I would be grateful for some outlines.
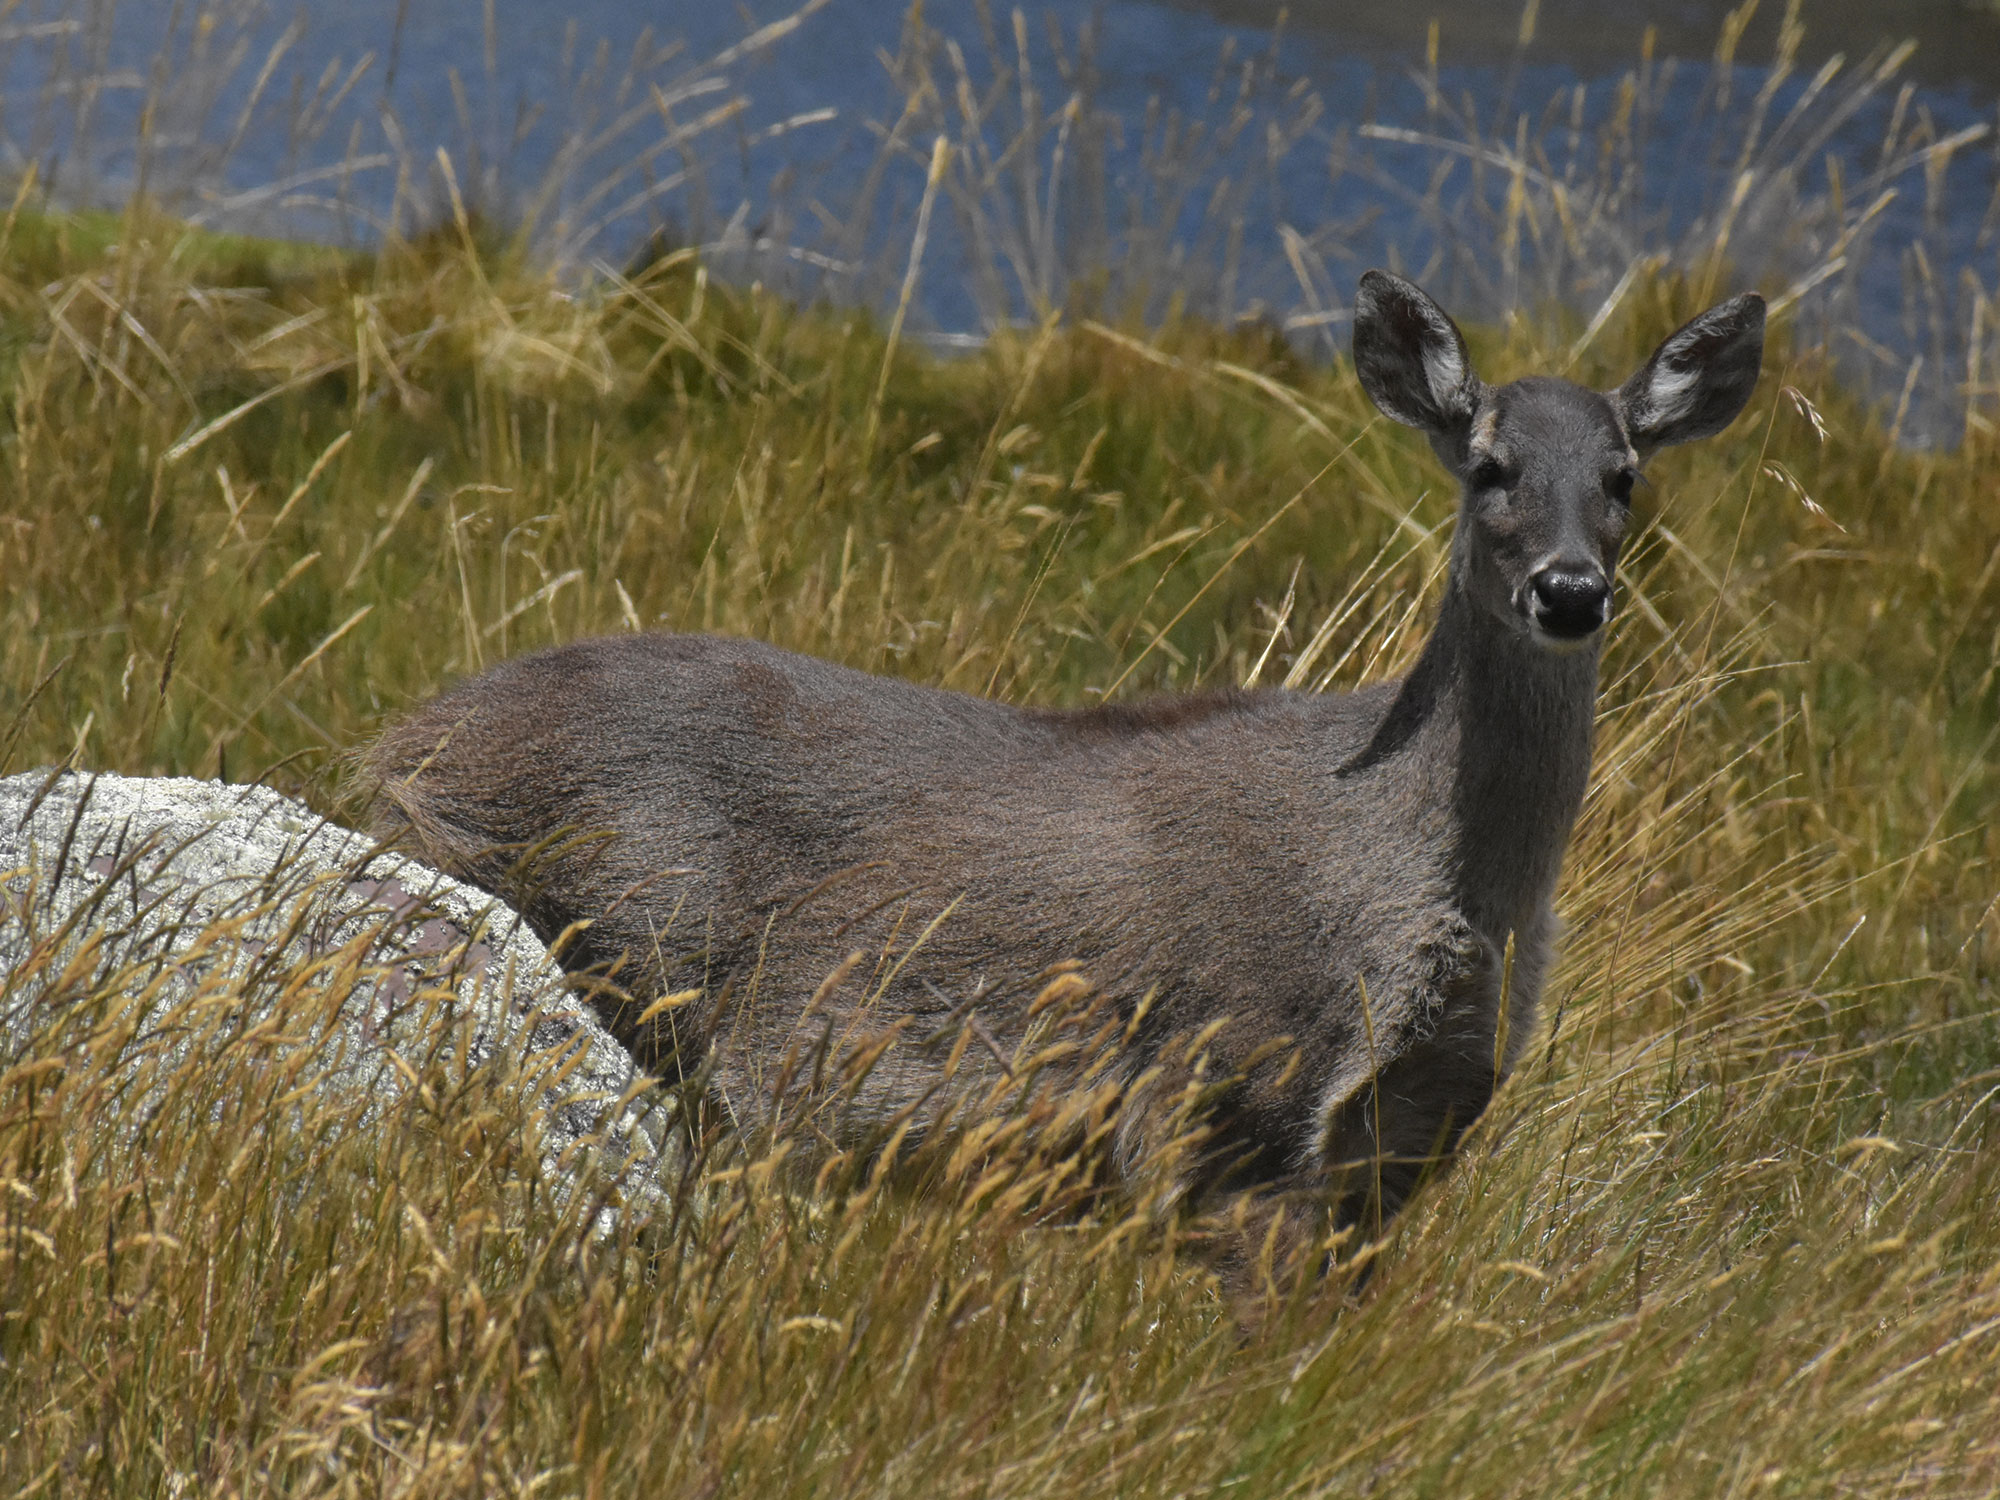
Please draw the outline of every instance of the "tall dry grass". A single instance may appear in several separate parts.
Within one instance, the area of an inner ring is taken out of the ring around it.
[[[1553,1487],[1981,1492],[1994,1481],[1993,1009],[1994,455],[1978,437],[1953,454],[1901,452],[1780,336],[1758,401],[1728,437],[1659,462],[1609,664],[1597,778],[1562,896],[1571,931],[1542,1034],[1457,1167],[1390,1229],[1365,1292],[1308,1288],[1245,1343],[1186,1245],[1143,1202],[1113,1197],[1053,1218],[1062,1160],[996,1139],[919,1163],[922,1191],[853,1162],[802,1192],[779,1139],[710,1140],[702,1214],[606,1248],[561,1216],[486,1103],[406,1103],[377,1136],[320,1148],[313,1123],[207,1110],[245,1064],[226,1048],[180,1103],[122,1131],[109,1054],[61,1027],[8,1063],[0,1112],[7,1481],[46,1489],[874,1493],[1540,1492]],[[363,260],[204,240],[135,209],[106,250],[88,223],[23,212],[6,247],[10,382],[0,642],[8,762],[270,778],[331,806],[327,769],[386,713],[501,655],[586,632],[664,626],[744,632],[887,672],[1040,702],[1251,677],[1336,689],[1408,662],[1439,579],[1451,497],[1417,442],[1369,415],[1347,369],[1314,370],[1269,337],[1052,325],[952,363],[894,350],[866,317],[807,313],[713,283],[683,254],[581,299],[455,227]],[[1642,280],[1570,368],[1608,382],[1694,304],[1683,280]],[[1573,338],[1529,321],[1475,339],[1493,375],[1562,363]]]
[[[1464,1153],[1369,1250],[1370,1281],[1305,1285],[1248,1337],[1220,1305],[1199,1254],[1143,1194],[1092,1196],[1051,1136],[993,1120],[888,1174],[866,1160],[813,1161],[795,1135],[702,1133],[685,1216],[601,1241],[541,1181],[507,1077],[404,1095],[372,1130],[348,1129],[340,1102],[276,1110],[252,1055],[223,1044],[149,1109],[114,1060],[119,996],[17,978],[4,1004],[64,1002],[0,1074],[0,1480],[31,1493],[1041,1494],[1990,1493],[2000,1480],[1995,964],[1999,453],[1980,422],[1956,449],[1910,450],[1839,384],[1819,343],[1781,319],[1757,400],[1725,438],[1657,461],[1607,662],[1596,777],[1560,897],[1570,930],[1536,1041]],[[1440,580],[1453,496],[1418,439],[1374,418],[1345,364],[1314,364],[1267,326],[1127,319],[1067,305],[944,362],[870,318],[725,284],[687,250],[579,287],[468,209],[364,255],[197,234],[139,202],[113,218],[53,214],[24,196],[0,233],[0,771],[52,763],[268,780],[335,808],[341,756],[388,713],[501,656],[597,630],[728,630],[922,681],[1045,703],[1233,680],[1339,690],[1410,661]],[[1585,313],[1548,309],[1473,333],[1483,371],[1617,380],[1729,270],[1722,259],[1635,271]]]

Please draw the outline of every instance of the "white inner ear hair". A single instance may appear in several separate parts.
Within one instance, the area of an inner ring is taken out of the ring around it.
[[[1447,335],[1427,344],[1423,353],[1423,365],[1433,400],[1442,408],[1449,410],[1456,401],[1465,378],[1465,365],[1454,340]]]
[[[1691,368],[1677,368],[1664,359],[1656,364],[1646,389],[1646,397],[1655,421],[1671,421],[1681,416],[1690,403],[1689,398],[1699,382],[1699,372]]]

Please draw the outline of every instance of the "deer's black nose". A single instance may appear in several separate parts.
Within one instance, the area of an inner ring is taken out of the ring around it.
[[[1541,570],[1531,579],[1535,620],[1548,635],[1567,640],[1581,640],[1601,628],[1610,616],[1611,588],[1608,580],[1596,570],[1552,567]]]

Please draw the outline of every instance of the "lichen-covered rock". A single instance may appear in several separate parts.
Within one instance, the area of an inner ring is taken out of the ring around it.
[[[609,1228],[619,1211],[647,1218],[665,1209],[676,1140],[666,1105],[564,979],[520,917],[497,899],[403,856],[375,853],[373,844],[272,790],[195,781],[33,772],[0,780],[0,1070],[37,1049],[65,1047],[64,1022],[85,1000],[102,1010],[108,994],[141,1018],[88,1033],[113,1038],[120,1055],[90,1062],[129,1070],[140,1095],[188,1075],[189,1053],[252,1044],[276,1066],[289,1059],[320,1095],[340,1094],[365,1124],[435,1069],[458,1081],[483,1068],[523,1090],[545,1177],[560,1193],[594,1167],[593,1191],[605,1194],[598,1227]]]

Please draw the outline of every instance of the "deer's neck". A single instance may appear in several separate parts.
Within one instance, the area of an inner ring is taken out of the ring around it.
[[[1457,904],[1474,926],[1500,948],[1511,931],[1526,937],[1540,928],[1588,782],[1598,669],[1597,644],[1563,654],[1546,650],[1494,618],[1467,596],[1453,579],[1437,625],[1398,699],[1408,727],[1409,771],[1424,783],[1418,803],[1445,810],[1446,826],[1435,830],[1449,850]]]

